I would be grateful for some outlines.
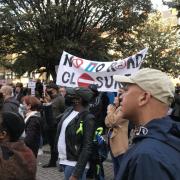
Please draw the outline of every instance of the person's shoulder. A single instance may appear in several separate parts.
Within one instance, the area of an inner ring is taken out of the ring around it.
[[[87,111],[85,115],[85,118],[88,119],[95,119],[94,113],[93,115],[91,112]]]
[[[139,168],[143,169],[144,170],[148,170],[150,166],[152,171],[153,168],[155,173],[156,169],[157,168],[162,168],[162,167],[167,169],[170,171],[174,171],[177,167],[179,170],[179,163],[180,159],[179,155],[173,153],[169,151],[163,151],[163,149],[159,149],[153,150],[154,147],[153,147],[149,149],[147,149],[147,148],[143,150],[143,149],[134,153],[126,159],[123,159],[127,162],[125,163],[130,165],[128,166],[131,167],[131,168],[139,166]]]
[[[26,126],[29,124],[33,125],[38,124],[39,125],[41,121],[41,117],[39,116],[33,115],[29,117],[27,123],[26,121]]]
[[[128,164],[132,167],[137,165],[138,164],[144,163],[144,166],[151,162],[157,162],[161,161],[161,156],[160,152],[153,149],[155,144],[152,143],[154,142],[147,143],[147,140],[143,141],[142,142],[135,145],[131,145],[129,148],[128,152],[125,155],[124,159],[126,163],[127,164]],[[145,161],[145,160],[147,160],[146,164]]]
[[[144,138],[144,139],[133,146],[132,144],[133,156],[134,157],[147,156],[152,159],[160,161],[163,159],[169,161],[168,158],[171,157],[173,159],[176,153],[175,152],[176,150],[169,146],[164,142],[160,141],[156,139],[150,138]]]
[[[33,115],[28,118],[30,119],[37,120],[37,121],[41,119],[41,117],[37,115]]]
[[[88,122],[90,122],[95,121],[95,117],[92,113],[87,110],[83,110],[85,111],[80,112],[78,116],[79,119],[83,119],[83,121]]]
[[[65,101],[64,97],[59,94],[53,99],[52,98],[52,103],[61,103],[59,104],[63,103],[63,105]]]
[[[58,94],[57,97],[57,99],[62,100],[66,99],[60,94]]]
[[[13,159],[16,160],[16,166],[18,166],[23,170],[25,171],[22,173],[29,177],[33,177],[31,178],[34,179],[36,172],[36,159],[31,149],[28,147],[27,146],[23,141],[20,141],[16,142],[11,145],[11,149],[14,153],[14,155]],[[18,161],[19,160],[21,161]]]
[[[12,104],[18,106],[20,105],[19,101],[14,98],[16,97],[10,97],[4,102],[7,103]]]

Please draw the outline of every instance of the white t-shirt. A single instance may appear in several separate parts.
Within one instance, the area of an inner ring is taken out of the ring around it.
[[[58,150],[60,162],[62,160],[67,160],[66,149],[65,136],[65,132],[68,125],[78,114],[80,112],[76,111],[72,111],[70,115],[69,113],[69,115],[63,122],[61,129],[60,135],[58,141]]]
[[[75,166],[77,162],[78,161],[71,161],[67,160],[66,148],[65,137],[65,132],[68,125],[78,114],[80,112],[76,111],[72,111],[70,115],[69,113],[69,115],[63,122],[61,129],[60,135],[58,141],[58,146],[59,160],[60,158],[59,164],[61,164],[71,166]],[[88,165],[87,163],[86,168],[89,168],[89,164]]]

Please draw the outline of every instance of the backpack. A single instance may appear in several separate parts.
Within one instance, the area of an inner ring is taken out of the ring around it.
[[[98,155],[98,161],[102,162],[106,160],[108,155],[108,146],[105,139],[104,140],[103,134],[102,136],[104,130],[103,129],[102,127],[98,127],[95,132],[95,136],[93,141],[95,146],[96,146],[97,151]]]

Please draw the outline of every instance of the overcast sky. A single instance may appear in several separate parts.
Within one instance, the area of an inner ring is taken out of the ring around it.
[[[153,4],[155,9],[162,10],[167,10],[168,8],[168,7],[163,5],[162,0],[151,0]]]

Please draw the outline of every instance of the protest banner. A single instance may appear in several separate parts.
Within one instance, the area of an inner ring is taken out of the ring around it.
[[[140,67],[147,52],[147,47],[136,54],[127,58],[120,60],[108,62],[91,61],[74,56],[64,51],[61,57],[58,69],[57,75],[57,79],[56,84],[61,86],[72,87],[86,87],[90,84],[95,84],[98,86],[98,90],[100,91],[104,91],[115,92],[119,89],[121,85],[120,83],[113,80],[113,75],[119,74],[120,75],[126,75],[128,76],[136,72],[137,72]]]

